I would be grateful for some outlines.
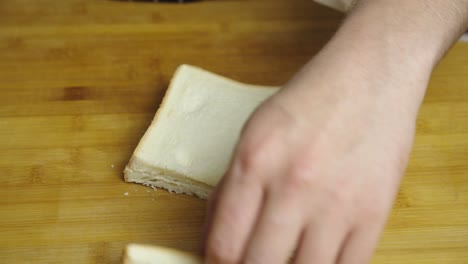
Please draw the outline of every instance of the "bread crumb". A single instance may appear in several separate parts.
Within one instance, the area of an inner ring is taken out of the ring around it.
[[[127,192],[125,192],[124,195],[127,196],[130,194]]]
[[[114,168],[114,164],[111,164],[111,168]]]

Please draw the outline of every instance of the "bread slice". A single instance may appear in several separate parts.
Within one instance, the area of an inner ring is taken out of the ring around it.
[[[172,249],[161,247],[145,245],[133,244],[128,244],[124,252],[123,259],[123,264],[204,264],[201,258],[192,254]]]
[[[172,80],[161,105],[156,114],[152,123],[139,143],[131,159],[124,172],[126,181],[167,189],[172,192],[194,195],[204,199],[208,197],[209,193],[218,182],[226,170],[241,129],[248,118],[258,105],[278,90],[278,88],[243,84],[214,74],[192,66],[182,65],[177,70]]]

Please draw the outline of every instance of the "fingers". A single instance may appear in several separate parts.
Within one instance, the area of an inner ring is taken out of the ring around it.
[[[216,187],[210,195],[207,202],[206,209],[205,221],[204,222],[202,236],[203,234],[202,241],[203,241],[201,250],[201,254],[205,255],[204,254],[206,250],[206,245],[208,238],[208,234],[210,226],[211,227],[213,219],[213,214],[214,214],[218,199],[219,187]],[[222,180],[219,185],[218,186],[222,185]]]
[[[356,229],[354,229],[350,235],[346,240],[338,261],[337,264],[362,264],[369,263],[376,245],[377,244],[382,230],[384,226],[385,221],[375,221],[371,224],[365,224],[361,225]]]
[[[347,233],[347,228],[349,228],[346,224],[335,216],[329,216],[325,217],[317,216],[321,221],[316,221],[310,224],[303,233],[302,238],[295,257],[294,264],[304,264],[315,263],[332,264],[336,263],[337,255],[339,252]]]
[[[204,239],[202,240],[204,245],[206,244],[208,237],[208,232],[210,227],[211,227],[214,215],[218,202],[218,198],[220,191],[220,190],[224,184],[225,180],[226,177],[223,177],[218,184],[210,194],[207,201],[206,208],[206,212],[204,224],[203,229]]]
[[[244,261],[241,263],[262,263],[281,264],[286,263],[289,258],[292,254],[295,248],[303,226],[303,215],[300,209],[303,205],[291,197],[286,197],[278,192],[270,192],[266,197],[264,205],[253,233],[247,247]]]
[[[209,228],[207,244],[206,245],[206,260],[207,264],[216,263],[230,264],[239,263],[243,255],[244,247],[247,242],[254,225],[261,206],[263,197],[262,186],[257,178],[246,175],[242,175],[240,169],[234,165],[226,176],[224,181],[219,191],[215,210],[212,216],[212,222]]]

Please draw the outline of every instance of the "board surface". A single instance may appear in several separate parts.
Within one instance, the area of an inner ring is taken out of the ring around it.
[[[124,245],[130,242],[156,244],[196,252],[200,244],[205,202],[194,198],[124,183],[122,171],[138,141],[148,127],[176,67],[182,63],[192,64],[243,82],[267,85],[281,85],[326,43],[341,22],[342,14],[318,5],[309,0],[260,0],[252,1],[230,0],[207,0],[182,5],[100,0],[34,1],[12,0],[0,2],[0,252],[1,263],[118,263]],[[435,71],[418,121],[416,141],[407,173],[393,211],[373,261],[377,264],[389,263],[466,264],[468,259],[468,44],[458,43]]]

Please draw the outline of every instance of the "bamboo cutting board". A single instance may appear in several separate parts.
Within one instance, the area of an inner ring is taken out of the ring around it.
[[[123,246],[128,242],[151,243],[196,252],[200,245],[205,202],[192,197],[182,196],[123,182],[122,171],[138,141],[150,123],[175,68],[182,63],[192,64],[241,81],[266,85],[280,85],[323,46],[339,25],[343,15],[305,0],[259,0],[253,1],[227,0],[205,1],[182,5],[93,0],[41,1],[10,0],[0,3],[0,263],[118,263]],[[393,212],[376,253],[373,264],[389,263],[468,264],[468,44],[459,43],[434,73],[418,122],[418,131],[411,161]]]

